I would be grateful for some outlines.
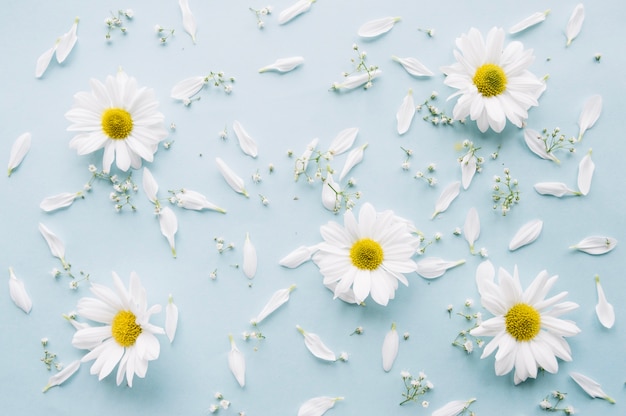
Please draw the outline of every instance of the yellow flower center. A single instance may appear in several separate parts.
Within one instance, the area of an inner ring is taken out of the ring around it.
[[[378,268],[383,261],[384,257],[383,249],[379,243],[369,238],[365,238],[359,240],[354,243],[350,250],[350,257],[353,265],[362,270],[374,270]]]
[[[507,80],[506,74],[500,66],[488,63],[481,66],[477,69],[472,80],[476,86],[480,94],[486,97],[491,97],[496,96],[504,92],[506,88]]]
[[[117,140],[126,139],[132,131],[133,127],[133,121],[130,113],[122,108],[107,108],[102,115],[101,123],[104,133],[109,137]]]
[[[137,338],[142,332],[141,326],[136,323],[136,317],[131,311],[124,310],[117,313],[112,322],[112,336],[118,344],[124,347],[129,347],[135,344]]]
[[[539,312],[532,306],[522,303],[518,303],[509,309],[505,315],[504,314],[506,331],[518,341],[530,341],[540,332],[541,322],[541,317]]]

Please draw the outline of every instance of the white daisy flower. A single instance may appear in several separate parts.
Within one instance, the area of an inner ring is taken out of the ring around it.
[[[528,378],[536,378],[538,367],[550,373],[556,373],[558,369],[557,357],[567,362],[572,360],[570,347],[564,338],[578,334],[580,330],[574,322],[557,318],[561,315],[575,309],[579,306],[572,302],[559,302],[567,296],[567,292],[562,292],[545,300],[545,297],[559,276],[551,276],[545,271],[541,271],[526,290],[522,290],[516,266],[512,276],[501,267],[498,273],[499,284],[494,283],[495,271],[492,265],[487,260],[477,268],[476,280],[483,306],[496,317],[485,320],[476,328],[471,331],[472,336],[490,336],[494,337],[484,348],[481,358],[489,356],[498,348],[495,358],[495,375],[505,375],[515,368],[514,381],[516,385]]]
[[[344,228],[332,221],[321,227],[320,231],[325,241],[321,243],[312,258],[319,268],[324,277],[324,285],[331,286],[336,283],[334,290],[335,298],[353,292],[357,304],[361,303],[371,294],[372,299],[379,304],[386,305],[390,299],[394,298],[399,281],[406,285],[409,283],[403,273],[415,272],[416,264],[411,258],[419,246],[419,239],[411,234],[407,220],[397,217],[391,210],[377,213],[371,204],[367,203],[360,208],[358,222],[351,210],[344,213]]]
[[[132,387],[133,376],[145,377],[149,361],[157,359],[160,352],[160,344],[154,334],[165,334],[163,329],[149,323],[151,315],[160,311],[162,306],[156,304],[148,309],[145,290],[135,272],[131,273],[128,291],[115,271],[113,277],[115,290],[99,284],[92,283],[91,290],[96,297],[79,299],[77,311],[80,316],[105,325],[84,327],[73,335],[72,344],[79,349],[91,349],[80,361],[84,362],[95,360],[90,370],[90,374],[98,374],[99,381],[110,374],[114,367],[118,364],[117,385],[120,385],[125,376],[129,387]]]
[[[490,127],[496,132],[500,132],[504,129],[507,119],[518,127],[522,127],[522,123],[528,116],[528,108],[538,105],[538,99],[545,89],[545,83],[527,70],[534,58],[532,49],[524,50],[521,42],[515,41],[504,47],[504,29],[494,27],[489,31],[485,40],[477,29],[473,28],[456,40],[458,51],[453,51],[458,62],[440,69],[446,74],[445,84],[459,90],[450,97],[460,96],[453,110],[453,118],[460,120],[470,116],[470,120],[475,120],[481,132],[485,132]]]
[[[158,104],[153,90],[138,86],[136,80],[120,70],[116,75],[107,77],[105,84],[95,79],[90,80],[92,92],[80,92],[74,95],[75,104],[64,116],[73,123],[67,130],[80,132],[70,142],[70,147],[76,149],[79,155],[86,155],[104,147],[103,170],[109,172],[114,159],[118,168],[126,172],[130,167],[137,169],[141,167],[142,159],[151,162],[160,142],[168,135],[163,123],[164,117],[157,109]]]

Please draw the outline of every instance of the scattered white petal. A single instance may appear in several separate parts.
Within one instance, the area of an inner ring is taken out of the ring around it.
[[[462,181],[463,189],[468,189],[474,176],[477,171],[477,161],[475,156],[470,152],[463,156],[460,161],[462,177]]]
[[[252,325],[257,325],[260,323],[268,316],[289,300],[290,293],[296,288],[295,284],[287,288],[276,291],[257,316],[251,320]]]
[[[334,83],[332,87],[335,90],[346,89],[348,90],[356,88],[371,81],[381,75],[383,70],[377,69],[368,74],[367,72],[356,75],[352,75],[344,78],[342,83]]]
[[[551,160],[555,162],[560,163],[560,162],[552,153],[548,153],[544,141],[540,139],[542,137],[539,133],[532,129],[526,128],[524,131],[524,139],[527,146],[531,151],[542,159]]]
[[[595,398],[600,398],[608,401],[613,404],[616,402],[610,397],[602,390],[601,385],[594,380],[580,373],[576,372],[570,372],[570,376],[590,397]]]
[[[355,127],[356,128],[348,128],[341,131],[333,140],[330,145],[328,150],[331,155],[336,156],[341,154],[345,152],[351,148],[355,140],[358,133],[359,129]]]
[[[50,377],[46,385],[43,389],[43,393],[47,392],[51,388],[60,385],[70,378],[79,369],[81,364],[81,360],[75,360],[66,366],[60,371]]]
[[[56,50],[57,45],[47,50],[37,59],[35,75],[38,79],[44,74],[48,67]]]
[[[30,149],[31,145],[31,133],[27,132],[18,137],[12,146],[9,160],[8,165],[8,176],[11,176],[13,170],[17,168],[20,164]]]
[[[79,191],[78,193],[63,193],[59,194],[49,197],[45,198],[40,204],[40,208],[44,211],[49,212],[69,206],[73,203],[75,199],[81,195]]]
[[[184,101],[188,100],[199,92],[204,86],[207,82],[205,76],[193,76],[185,79],[175,84],[170,93],[171,97],[178,100]]]
[[[296,170],[300,173],[306,172],[311,154],[312,154],[316,147],[319,141],[319,138],[315,138],[307,145],[306,149],[301,156],[297,159],[296,166]]]
[[[613,250],[617,244],[617,240],[615,238],[600,236],[593,236],[585,238],[575,245],[570,247],[570,248],[579,250],[589,254],[595,255],[599,255],[607,253]]]
[[[341,189],[339,185],[335,182],[331,173],[328,173],[325,180],[323,182],[322,189],[322,193],[321,197],[323,206],[328,210],[333,212],[337,212],[341,202],[341,194],[340,196]]]
[[[280,12],[278,19],[278,24],[284,24],[288,22],[303,13],[308,11],[312,4],[317,0],[298,0],[297,2]]]
[[[399,17],[385,17],[370,21],[362,25],[358,30],[357,34],[361,37],[367,38],[371,38],[379,36],[391,30],[395,24],[402,19]]]
[[[435,204],[435,208],[434,212],[431,217],[432,220],[439,214],[447,210],[450,205],[459,194],[461,185],[461,181],[457,181],[450,184],[443,190]]]
[[[243,247],[243,271],[246,276],[250,279],[254,278],[257,270],[257,254],[256,250],[249,237],[249,233],[246,233],[246,238]]]
[[[543,12],[536,12],[515,24],[509,28],[509,34],[514,34],[522,31],[539,23],[543,22],[551,11],[550,9]]]
[[[480,234],[480,221],[478,213],[476,209],[472,207],[467,214],[465,222],[463,228],[463,233],[465,238],[469,245],[470,251],[473,255],[474,251],[474,243],[478,238]]]
[[[432,416],[456,416],[460,414],[466,409],[468,408],[470,404],[477,400],[474,398],[466,401],[460,400],[451,401],[446,404],[442,407],[436,410],[432,414]]]
[[[363,159],[364,155],[364,151],[367,147],[369,143],[365,143],[365,144],[359,147],[352,150],[348,155],[345,162],[339,177],[339,181],[343,180],[353,167],[360,163]]]
[[[398,353],[399,343],[399,336],[397,332],[395,323],[392,323],[391,329],[385,336],[382,347],[382,363],[384,371],[389,372],[393,365]]]
[[[566,29],[566,35],[567,41],[566,46],[569,46],[573,40],[577,37],[580,32],[585,16],[584,7],[582,3],[579,3],[574,9],[567,24]]]
[[[175,193],[175,197],[180,207],[187,209],[200,211],[204,209],[208,209],[222,213],[226,213],[226,210],[207,200],[207,198],[202,194],[196,191],[191,190],[184,188],[179,192]]]
[[[57,235],[50,230],[43,224],[39,222],[39,230],[42,235],[46,241],[48,245],[52,255],[60,260],[65,267],[66,264],[64,256],[65,256],[65,248],[63,242],[59,239]]]
[[[148,199],[154,204],[156,204],[158,199],[157,195],[158,189],[158,185],[156,181],[151,173],[147,167],[144,167],[143,171],[142,184],[145,193]]]
[[[242,194],[247,197],[249,197],[247,192],[244,186],[244,182],[242,178],[237,175],[221,158],[217,157],[216,159],[216,163],[221,174],[229,186],[235,191]]]
[[[416,110],[415,102],[414,102],[412,89],[409,89],[407,94],[404,98],[402,103],[398,110],[396,115],[397,125],[397,132],[401,135],[407,132],[409,129],[415,114]]]
[[[303,335],[304,339],[305,345],[310,352],[316,357],[326,361],[336,361],[336,357],[333,351],[332,351],[323,343],[321,339],[318,335],[313,333],[309,333],[304,330],[298,325],[295,326],[302,335]]]
[[[262,73],[270,71],[287,72],[292,71],[303,63],[304,63],[304,58],[301,56],[293,56],[295,57],[283,58],[277,59],[275,62],[267,66],[260,68],[258,72]]]
[[[243,127],[240,122],[234,120],[233,125],[233,129],[237,137],[240,147],[244,153],[254,158],[256,158],[258,154],[258,148],[257,144],[253,138],[249,135]]]
[[[531,243],[537,239],[542,231],[543,221],[536,219],[525,223],[516,233],[510,242],[508,248],[511,252]]]
[[[228,362],[230,370],[241,387],[245,387],[245,371],[246,367],[244,355],[240,352],[236,345],[233,337],[229,334],[229,338],[231,345],[231,349],[228,355]]]
[[[191,37],[194,44],[196,40],[196,30],[197,30],[195,17],[193,15],[189,7],[188,0],[179,0],[179,5],[181,9],[183,21],[183,26],[186,31]]]
[[[279,262],[280,265],[289,268],[295,268],[308,261],[310,261],[312,256],[318,249],[317,245],[313,246],[301,246],[294,250],[286,256],[282,258]]]
[[[435,74],[423,64],[415,58],[409,57],[405,58],[401,58],[396,56],[392,56],[392,60],[401,64],[406,71],[410,74],[417,77],[429,76],[433,76]]]
[[[32,307],[32,302],[25,288],[23,281],[18,279],[15,275],[13,269],[9,267],[9,286],[10,296],[14,303],[27,314],[29,313]]]
[[[447,261],[443,259],[435,257],[429,257],[424,259],[417,262],[416,267],[416,272],[421,276],[425,278],[430,279],[436,278],[441,276],[449,269],[465,263],[465,259],[454,261]]]
[[[297,416],[322,416],[328,410],[334,407],[335,403],[340,400],[343,400],[343,397],[317,397],[308,400],[303,404],[299,408]]]
[[[599,118],[602,110],[602,97],[599,95],[592,95],[586,102],[580,115],[578,123],[579,129],[578,141],[581,141],[583,136],[585,132],[593,126]]]
[[[177,218],[175,214],[172,209],[168,207],[160,208],[159,216],[159,220],[161,232],[167,239],[171,249],[173,257],[176,257],[175,240],[175,235],[178,229],[178,225]]]
[[[579,191],[582,195],[586,195],[589,193],[592,179],[595,168],[595,165],[591,158],[592,149],[591,148],[579,163],[578,182],[578,187]]]
[[[71,52],[77,40],[77,26],[80,18],[76,18],[71,28],[68,32],[61,36],[56,46],[56,58],[58,63],[64,62],[67,57]]]
[[[175,338],[178,322],[179,313],[177,306],[173,301],[172,295],[169,295],[168,301],[167,305],[165,309],[166,316],[165,317],[165,332],[167,336],[171,344]]]
[[[566,184],[558,182],[542,182],[534,184],[534,188],[540,195],[549,195],[559,197],[573,195],[577,196],[581,195],[580,192],[575,191],[569,188]]]
[[[615,322],[615,316],[614,307],[607,300],[603,289],[600,283],[599,276],[596,276],[595,279],[598,298],[598,301],[595,308],[597,316],[601,324],[608,329],[612,328]]]

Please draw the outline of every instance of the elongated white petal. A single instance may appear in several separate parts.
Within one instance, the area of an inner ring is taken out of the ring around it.
[[[576,372],[570,372],[570,376],[590,397],[595,398],[600,398],[608,401],[613,404],[616,402],[610,397],[602,390],[601,385],[594,380],[580,373]]]
[[[447,210],[450,205],[459,194],[461,185],[461,181],[457,181],[450,184],[443,190],[435,204],[435,209],[432,215],[431,219],[433,219],[439,214]]]
[[[258,154],[258,148],[257,144],[253,138],[249,135],[243,127],[240,122],[234,120],[233,125],[233,129],[237,137],[239,145],[243,152],[251,157],[256,158]]]
[[[40,204],[40,208],[44,211],[49,212],[69,206],[73,203],[75,199],[81,195],[79,191],[79,193],[63,193],[59,194],[49,197],[45,198]]]
[[[365,144],[359,147],[352,150],[348,155],[345,162],[339,177],[339,181],[343,180],[346,176],[352,169],[355,166],[360,163],[363,159],[364,155],[364,151],[367,147],[369,143],[365,143]]]
[[[303,13],[308,11],[312,4],[317,0],[299,0],[293,4],[280,12],[278,19],[278,24],[284,24],[288,22]]]
[[[370,21],[362,25],[358,30],[357,34],[361,37],[367,38],[371,38],[379,36],[391,30],[395,24],[402,19],[399,17],[385,17]]]
[[[596,255],[600,255],[609,252],[614,249],[617,244],[617,240],[615,238],[600,236],[591,236],[586,238],[585,238],[575,245],[570,247],[570,248],[579,250],[589,254]]]
[[[343,400],[343,397],[317,397],[308,400],[300,406],[297,416],[322,416],[328,410],[334,407],[335,403],[338,401]]]
[[[329,173],[326,178],[323,182],[322,187],[322,192],[321,197],[323,206],[328,210],[333,212],[337,212],[340,206],[341,200],[341,194],[340,196],[341,189],[339,185],[335,182],[331,173]]]
[[[336,361],[336,357],[333,351],[328,348],[322,341],[318,335],[313,333],[309,333],[304,330],[298,325],[295,326],[302,335],[303,335],[304,339],[305,345],[310,352],[316,357],[323,360],[328,361]]]
[[[421,276],[425,278],[430,279],[436,278],[441,276],[449,269],[465,263],[465,260],[463,259],[455,261],[447,261],[441,258],[435,257],[429,257],[416,262],[416,272]]]
[[[178,205],[185,209],[195,210],[200,211],[206,209],[216,211],[222,213],[226,213],[226,210],[207,200],[205,196],[198,192],[185,188],[175,194]]]
[[[475,155],[468,153],[461,158],[460,162],[461,168],[463,189],[468,189],[475,174],[477,170],[477,160]]]
[[[60,63],[64,62],[67,57],[71,52],[77,40],[77,27],[79,20],[78,16],[74,21],[74,22],[71,28],[68,32],[61,36],[56,47],[56,58],[59,64]]]
[[[32,307],[32,302],[25,288],[24,282],[16,277],[12,268],[9,268],[9,286],[10,296],[14,303],[27,314],[29,313]]]
[[[389,372],[391,369],[396,358],[398,353],[399,343],[399,335],[398,335],[395,323],[392,323],[391,329],[385,336],[382,347],[382,364],[384,371]]]
[[[470,252],[474,253],[474,243],[478,238],[480,234],[480,221],[478,213],[476,209],[472,207],[468,212],[463,228],[463,233],[465,238],[469,245]]]
[[[560,163],[560,162],[551,152],[547,152],[546,147],[544,141],[540,139],[542,137],[539,133],[532,129],[526,128],[524,131],[524,139],[527,146],[531,151],[542,159],[551,160],[555,162]]]
[[[296,288],[295,284],[287,288],[276,291],[257,316],[251,320],[252,325],[256,325],[260,323],[268,316],[289,300],[290,293]]]
[[[229,334],[230,345],[231,343],[231,349],[228,355],[228,362],[230,370],[241,387],[245,387],[245,368],[246,370],[245,358],[236,345],[233,337]]]
[[[37,60],[36,65],[35,75],[38,79],[44,74],[48,67],[56,50],[57,45],[45,51]]]
[[[243,247],[243,271],[246,276],[250,279],[254,278],[257,268],[257,254],[256,249],[251,241],[249,237],[249,233],[246,233],[246,238]]]
[[[20,164],[30,149],[31,145],[31,133],[27,132],[18,137],[12,146],[9,160],[8,165],[8,176],[11,176],[13,170],[17,168]]]
[[[217,157],[216,159],[216,163],[221,174],[229,186],[235,191],[242,194],[247,197],[249,196],[244,186],[244,182],[242,178],[237,175],[221,158]]]
[[[297,180],[299,174],[306,172],[311,154],[312,154],[316,147],[319,141],[319,138],[314,138],[307,146],[305,150],[301,156],[296,160],[295,175]]]
[[[569,46],[573,40],[577,37],[580,32],[585,16],[584,6],[580,2],[574,9],[567,24],[565,33],[567,39],[566,46]]]
[[[578,187],[579,191],[582,195],[586,195],[589,193],[592,179],[595,168],[595,165],[591,158],[592,149],[591,148],[579,163],[578,182]]]
[[[539,23],[543,22],[551,11],[550,9],[543,12],[536,12],[520,21],[509,28],[509,34],[514,34],[522,31]]]
[[[178,225],[177,218],[175,214],[172,209],[168,207],[160,208],[159,219],[161,232],[167,239],[171,249],[173,257],[176,257],[175,240],[175,235],[178,229]]]
[[[284,267],[291,268],[295,268],[308,261],[310,261],[312,256],[318,249],[317,245],[313,246],[301,246],[297,248],[290,253],[279,261],[279,264]]]
[[[467,408],[468,408],[470,404],[477,400],[473,398],[466,401],[460,400],[451,401],[446,404],[442,407],[436,410],[432,414],[432,416],[457,416]]]
[[[195,18],[190,9],[189,5],[188,0],[179,0],[179,5],[181,10],[183,22],[183,27],[187,33],[191,36],[193,43],[195,43],[196,39],[196,35],[197,27]]]
[[[142,184],[145,193],[147,197],[153,204],[157,202],[158,198],[157,195],[158,189],[158,185],[156,181],[151,173],[147,167],[144,167],[143,171]]]
[[[343,89],[350,90],[362,86],[368,82],[373,80],[382,74],[382,70],[377,69],[369,73],[363,73],[356,75],[352,75],[344,78],[342,83],[336,82],[332,85],[332,89],[337,90]]]
[[[508,248],[511,252],[531,243],[537,239],[542,231],[543,221],[536,219],[525,223],[516,233],[510,242]]]
[[[39,230],[42,235],[46,241],[48,245],[52,255],[60,260],[65,266],[65,248],[63,242],[59,239],[57,235],[50,230],[43,224],[39,222]]]
[[[81,364],[81,360],[75,360],[66,366],[60,371],[50,377],[48,381],[46,386],[42,390],[45,394],[50,388],[61,385],[63,383],[79,370]]]
[[[332,155],[336,156],[341,154],[345,152],[351,148],[355,140],[359,130],[357,127],[345,129],[338,133],[338,135],[334,138],[329,147],[329,151]]]
[[[599,276],[595,276],[596,288],[597,289],[598,301],[595,308],[597,316],[600,322],[604,327],[608,328],[612,328],[615,322],[615,316],[614,307],[607,300],[603,289],[600,283]]]
[[[206,80],[204,76],[196,76],[187,78],[179,82],[173,86],[171,91],[170,96],[175,99],[184,101],[189,99],[198,93],[203,88],[206,83]]]
[[[393,55],[391,59],[401,64],[406,71],[410,74],[417,77],[434,76],[433,72],[429,69],[422,63],[415,58],[410,57],[402,58]]]
[[[575,191],[569,188],[566,184],[558,182],[543,182],[534,184],[534,188],[540,195],[548,195],[558,197],[573,195],[580,195],[580,192]]]
[[[304,63],[304,58],[301,56],[293,56],[295,57],[283,58],[279,58],[273,63],[264,67],[260,68],[258,72],[261,73],[272,71],[282,72],[282,73],[291,71],[299,66]]]
[[[585,132],[593,126],[599,118],[602,110],[602,97],[599,95],[592,95],[586,102],[580,115],[578,123],[579,125],[579,130],[578,141],[581,141],[583,136]]]
[[[409,129],[415,114],[416,110],[415,102],[414,102],[412,89],[409,89],[407,94],[404,98],[402,103],[398,110],[396,115],[397,125],[397,132],[401,135],[407,132]]]
[[[169,295],[168,301],[167,305],[165,309],[165,332],[167,336],[171,344],[175,338],[178,322],[179,313],[177,305],[174,303],[172,295]]]

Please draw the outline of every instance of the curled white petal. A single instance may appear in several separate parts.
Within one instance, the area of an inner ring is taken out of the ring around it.
[[[574,9],[567,24],[566,29],[566,37],[567,39],[566,46],[569,46],[573,40],[577,37],[580,32],[585,16],[584,6],[581,2]]]
[[[365,143],[365,144],[359,147],[352,150],[348,155],[345,162],[339,177],[339,181],[343,180],[346,176],[352,169],[355,166],[360,163],[363,159],[364,155],[364,151],[367,147],[369,143]]]
[[[217,157],[216,159],[216,163],[221,174],[229,186],[235,191],[242,194],[247,197],[249,196],[244,186],[244,182],[242,178],[237,175],[221,158]]]
[[[71,52],[77,40],[77,27],[79,20],[78,16],[74,21],[74,22],[71,28],[68,32],[61,36],[56,46],[56,58],[59,64],[60,63],[64,62],[67,57]]]
[[[389,372],[391,369],[396,358],[398,353],[399,343],[399,336],[396,327],[395,323],[392,323],[391,329],[387,333],[383,341],[382,350],[382,364],[384,371]]]
[[[254,278],[257,270],[257,254],[256,249],[251,241],[248,233],[246,233],[246,238],[243,247],[243,271],[246,276],[250,279]]]
[[[32,307],[32,302],[25,288],[24,282],[16,277],[12,268],[9,268],[9,286],[10,296],[14,303],[27,314],[29,313]]]
[[[284,267],[291,268],[295,268],[306,262],[311,260],[312,255],[318,250],[317,245],[313,246],[301,246],[297,248],[290,253],[279,261],[279,264]]]
[[[540,195],[549,195],[557,197],[572,195],[580,195],[580,192],[575,191],[569,188],[566,184],[558,182],[543,182],[534,184],[534,188]]]
[[[332,85],[332,89],[336,90],[345,89],[350,90],[359,87],[376,78],[382,74],[382,70],[376,68],[376,70],[364,73],[357,75],[352,75],[344,78],[342,83],[337,82]]]
[[[143,172],[142,183],[143,189],[148,199],[154,204],[156,203],[158,198],[157,195],[158,189],[158,185],[156,181],[151,173],[147,167],[144,167]]]
[[[617,240],[615,238],[600,236],[590,236],[582,240],[575,245],[570,247],[570,248],[579,250],[589,254],[596,255],[600,255],[609,252],[614,249],[617,244]]]
[[[465,238],[469,245],[470,252],[474,253],[474,243],[478,238],[480,234],[480,221],[478,213],[476,209],[472,207],[468,212],[463,228],[463,233]]]
[[[200,211],[204,209],[208,209],[222,213],[226,213],[226,210],[207,200],[207,198],[202,194],[196,191],[191,190],[184,188],[179,192],[175,193],[175,197],[179,205],[183,208],[187,209]]]
[[[397,126],[397,132],[401,135],[407,132],[409,129],[415,114],[416,110],[415,102],[414,102],[412,89],[409,89],[407,94],[404,98],[402,103],[399,108],[396,114]]]
[[[178,322],[179,313],[177,305],[174,303],[172,295],[169,295],[168,302],[165,309],[165,332],[167,336],[171,344],[175,338]]]
[[[280,12],[278,19],[278,24],[284,24],[288,22],[303,13],[308,11],[312,4],[317,0],[299,0],[293,4]]]
[[[342,130],[333,140],[330,145],[328,150],[330,154],[336,156],[345,152],[351,148],[355,140],[358,133],[359,129],[355,127]]]
[[[441,276],[449,269],[465,263],[465,260],[463,259],[455,261],[447,261],[441,258],[435,257],[429,257],[416,262],[416,272],[421,276],[425,278],[430,279],[436,278]]]
[[[446,404],[442,407],[436,410],[432,414],[432,416],[457,416],[471,405],[470,404],[477,400],[473,398],[466,401],[461,400],[457,400],[451,401]]]
[[[21,163],[24,158],[30,149],[31,145],[31,133],[27,132],[18,137],[12,146],[9,160],[8,165],[8,176],[11,176],[13,170],[17,168]]]
[[[183,27],[187,33],[191,36],[193,42],[195,43],[196,39],[196,33],[197,27],[195,18],[191,11],[187,0],[179,0],[179,5],[181,10],[183,21]]]
[[[370,38],[379,36],[391,30],[395,24],[402,19],[399,17],[384,17],[367,22],[360,27],[357,32],[358,36],[366,38]]]
[[[81,360],[75,360],[66,366],[60,371],[50,377],[46,385],[43,389],[44,393],[51,388],[60,385],[70,378],[74,374],[79,370],[81,364]]]
[[[435,209],[432,215],[431,219],[433,219],[439,214],[447,210],[450,205],[459,194],[461,185],[461,181],[457,181],[450,184],[443,190],[435,204]]]
[[[175,214],[172,209],[168,207],[160,208],[159,216],[159,220],[161,232],[166,238],[170,246],[173,257],[176,257],[175,240],[175,235],[178,229],[178,225],[177,218]]]
[[[417,77],[432,76],[435,74],[429,69],[422,63],[415,58],[410,57],[402,58],[393,55],[391,59],[401,64],[406,71],[410,74]]]
[[[579,191],[582,195],[586,195],[589,193],[592,179],[595,168],[595,165],[591,158],[591,148],[588,152],[579,163],[578,182],[578,187]]]
[[[189,99],[195,95],[203,88],[207,81],[204,76],[193,76],[185,79],[175,84],[170,93],[170,96],[175,99],[184,101]]]
[[[545,142],[540,138],[542,137],[539,133],[532,129],[526,128],[524,131],[524,139],[527,146],[532,152],[538,156],[543,159],[550,160],[554,161],[558,163],[560,162],[551,152],[547,152]]]
[[[515,24],[509,28],[509,34],[514,34],[522,31],[526,29],[542,22],[546,19],[547,15],[552,11],[549,9],[543,12],[536,12],[525,18],[519,22]]]
[[[598,299],[595,309],[598,319],[603,326],[609,329],[612,328],[615,322],[615,316],[614,307],[607,301],[606,296],[600,282],[599,276],[595,276],[596,287],[597,291]]]
[[[584,133],[594,125],[599,118],[602,110],[602,97],[599,95],[594,95],[586,101],[578,121],[579,129],[578,141],[582,140]]]
[[[59,194],[49,197],[45,198],[40,204],[40,208],[44,211],[49,212],[66,207],[71,205],[77,197],[81,196],[80,192],[75,193],[63,193]]]
[[[339,208],[342,198],[340,194],[341,190],[340,186],[335,182],[331,173],[329,173],[326,178],[323,182],[322,189],[322,193],[321,197],[323,206],[329,211],[336,212]]]
[[[333,351],[328,348],[322,341],[318,335],[313,333],[309,333],[304,330],[298,325],[296,325],[297,330],[303,335],[304,339],[305,345],[310,352],[316,357],[323,360],[328,361],[336,361],[336,357]]]
[[[316,397],[308,400],[300,406],[297,416],[322,416],[328,410],[334,407],[335,403],[338,401],[343,400],[343,397]]]
[[[477,170],[477,161],[476,156],[471,153],[468,153],[462,157],[460,161],[462,177],[462,181],[463,189],[468,189],[475,174]]]
[[[63,242],[59,239],[57,235],[50,230],[43,224],[39,222],[39,230],[42,235],[46,241],[48,245],[52,255],[60,260],[65,266],[65,248]]]
[[[595,398],[600,398],[608,401],[613,404],[616,402],[610,397],[602,390],[601,385],[594,380],[580,373],[576,372],[570,372],[570,376],[590,397]]]
[[[510,242],[508,248],[511,252],[531,243],[537,239],[542,231],[543,221],[536,219],[525,223],[516,233]]]
[[[237,137],[240,147],[244,153],[254,158],[256,158],[258,154],[258,148],[257,144],[253,138],[249,135],[243,127],[240,122],[234,120],[233,125],[233,129]]]
[[[303,56],[293,56],[295,57],[281,58],[277,59],[274,63],[261,68],[257,71],[260,73],[271,71],[283,72],[288,72],[293,70],[305,62]]]
[[[251,320],[252,325],[256,325],[260,323],[268,316],[284,304],[289,300],[290,293],[296,288],[295,284],[287,288],[276,291],[257,316]]]
[[[240,352],[236,345],[233,337],[229,334],[230,345],[231,343],[231,349],[228,355],[228,362],[230,370],[241,387],[245,387],[245,371],[246,367],[244,355]]]
[[[37,60],[36,65],[35,75],[38,79],[44,74],[48,67],[56,50],[57,45],[45,51]]]

